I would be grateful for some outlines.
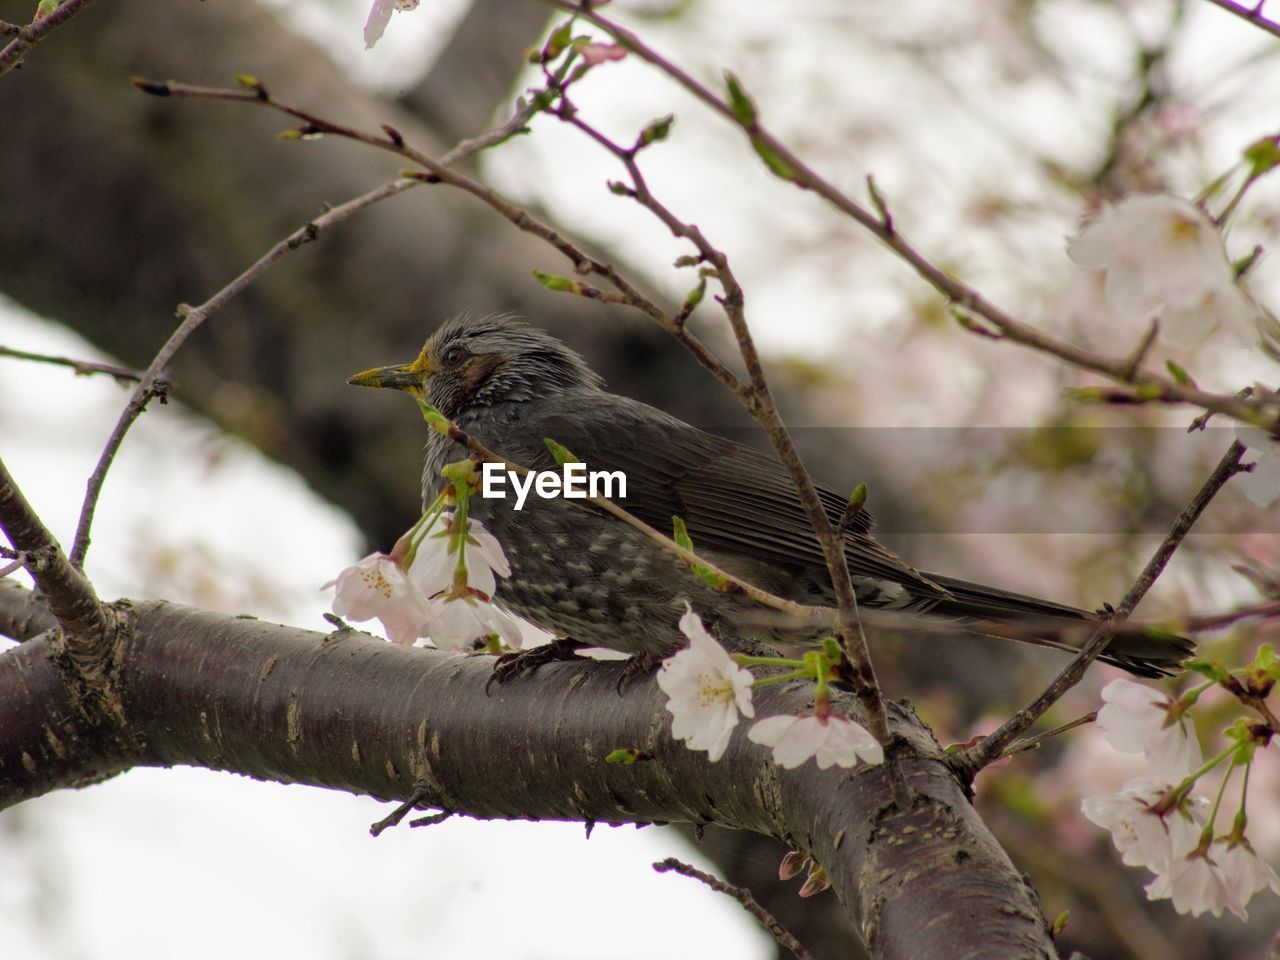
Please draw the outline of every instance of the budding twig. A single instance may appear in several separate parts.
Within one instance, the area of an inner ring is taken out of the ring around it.
[[[758,902],[747,888],[730,884],[675,858],[668,858],[653,864],[653,869],[659,873],[672,872],[698,880],[713,890],[727,895],[738,901],[765,929],[779,944],[788,950],[799,960],[814,960],[813,955],[767,910]]]
[[[1126,619],[1161,574],[1186,535],[1222,487],[1243,468],[1240,462],[1246,448],[1237,441],[1233,441],[1214,471],[1176,519],[1168,533],[1108,621],[1100,625],[1078,654],[1045,690],[976,746],[951,758],[952,767],[968,778],[996,759],[1070,689],[1082,679],[1087,668],[1105,649],[1117,626]]]

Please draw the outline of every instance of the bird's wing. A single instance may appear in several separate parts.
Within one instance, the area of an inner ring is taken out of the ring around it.
[[[683,518],[695,546],[764,561],[785,568],[825,568],[825,560],[795,489],[777,459],[730,440],[708,434],[642,403],[607,393],[594,394],[521,425],[521,433],[537,444],[545,436],[562,444],[591,470],[622,470],[627,477],[626,498],[618,503],[657,529],[669,533],[673,514]],[[902,584],[917,600],[945,597],[947,592],[871,538],[871,518],[864,510],[846,533],[846,556],[852,574]],[[844,511],[846,498],[819,486],[819,494],[829,518],[836,523]],[[549,463],[544,451],[538,457],[541,466]]]

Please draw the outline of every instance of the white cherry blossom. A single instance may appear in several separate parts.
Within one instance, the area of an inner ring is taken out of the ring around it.
[[[705,628],[689,607],[679,622],[680,629],[689,640],[689,645],[664,660],[656,681],[668,698],[666,708],[672,715],[672,737],[684,741],[690,749],[707,751],[712,762],[722,757],[741,714],[753,718],[752,689],[753,677],[749,671],[739,666]]]
[[[336,587],[331,609],[335,614],[355,622],[362,622],[376,617],[382,622],[389,638],[400,645],[411,646],[417,638],[424,635],[432,614],[426,599],[408,577],[401,566],[385,554],[373,553],[343,571],[323,588]]]
[[[1174,702],[1169,696],[1152,687],[1124,679],[1116,679],[1102,689],[1103,707],[1098,711],[1097,722],[1111,746],[1122,753],[1143,753],[1147,761],[1146,777],[1155,781],[1176,783],[1200,766],[1203,756],[1194,730],[1186,714],[1171,722],[1170,710]]]
[[[1271,866],[1259,858],[1248,840],[1241,838],[1239,842],[1226,841],[1214,844],[1217,862],[1225,884],[1228,902],[1239,905],[1238,914],[1245,919],[1245,908],[1254,894],[1268,888],[1280,895],[1280,878]]]
[[[453,517],[452,512],[445,511],[436,520],[431,531],[420,542],[409,570],[409,577],[428,598],[451,591],[458,558],[456,538],[448,533]],[[508,577],[512,571],[500,543],[477,519],[468,518],[465,556],[467,571],[467,586],[489,597],[493,596],[497,588],[496,576]]]
[[[1105,299],[1121,316],[1142,319],[1159,316],[1161,340],[1173,346],[1197,345],[1217,327],[1231,329],[1243,338],[1255,339],[1256,308],[1237,285],[1219,230],[1210,218],[1190,201],[1174,196],[1149,194],[1128,196],[1086,227],[1068,245],[1068,255],[1081,267],[1105,270]]]
[[[774,762],[785,768],[797,768],[810,758],[815,759],[820,769],[826,769],[834,765],[849,768],[856,766],[859,760],[875,765],[883,762],[883,749],[871,734],[857,722],[835,714],[822,717],[811,714],[806,716],[780,715],[763,719],[754,724],[748,732],[749,740],[773,748]]]
[[[1198,917],[1207,911],[1219,917],[1226,908],[1244,918],[1244,906],[1229,893],[1222,870],[1210,854],[1217,845],[1211,845],[1209,852],[1197,851],[1174,860],[1167,872],[1161,872],[1145,889],[1150,900],[1171,899],[1177,912]]]
[[[419,0],[374,0],[364,27],[363,36],[365,43],[366,49],[372,48],[382,36],[394,11],[406,11],[414,9],[418,6]]]
[[[456,598],[438,599],[430,602],[431,619],[426,632],[436,647],[456,651],[470,651],[476,641],[497,634],[505,644],[518,650],[522,643],[522,632],[519,622],[511,615],[493,604],[472,596]]]
[[[1196,847],[1204,822],[1203,808],[1208,803],[1204,798],[1192,795],[1162,817],[1151,809],[1170,789],[1169,785],[1156,783],[1146,778],[1137,778],[1127,782],[1118,794],[1084,798],[1081,809],[1088,820],[1109,831],[1124,863],[1130,866],[1146,867],[1159,874],[1167,873],[1175,858],[1183,857]]]

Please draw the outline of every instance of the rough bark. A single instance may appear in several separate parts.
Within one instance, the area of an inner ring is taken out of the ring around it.
[[[829,872],[835,891],[868,940],[873,955],[886,958],[1047,957],[1055,954],[1034,893],[977,816],[930,733],[908,707],[893,706],[894,740],[885,766],[855,770],[777,769],[766,751],[738,735],[717,764],[671,740],[661,694],[653,682],[636,682],[618,696],[619,663],[554,664],[485,696],[491,660],[396,647],[350,630],[327,635],[157,602],[125,603],[116,606],[121,619],[111,708],[103,709],[68,685],[57,633],[50,631],[0,655],[0,688],[16,692],[0,702],[0,807],[140,765],[187,764],[403,801],[422,785],[426,804],[482,818],[712,823],[774,836],[810,851]],[[805,684],[761,690],[756,707],[761,715],[804,710],[810,690]],[[19,621],[30,598],[12,584],[0,591],[0,605]],[[637,747],[652,758],[627,766],[603,762],[618,747]]]

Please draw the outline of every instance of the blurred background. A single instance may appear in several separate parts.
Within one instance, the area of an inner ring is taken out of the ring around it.
[[[1196,195],[1274,125],[1280,42],[1205,2],[1062,0],[757,2],[617,0],[608,11],[710,85],[731,68],[758,102],[764,121],[829,178],[859,197],[872,173],[903,231],[932,257],[1023,319],[1094,349],[1125,354],[1142,335],[1106,311],[1097,282],[1066,259],[1063,242],[1103,203],[1133,190]],[[280,142],[283,118],[244,105],[146,98],[128,84],[129,75],[222,85],[251,72],[281,98],[358,127],[389,123],[435,154],[508,116],[514,96],[536,80],[523,60],[551,19],[537,2],[435,0],[396,16],[372,52],[360,40],[367,7],[341,0],[256,3],[108,0],[79,15],[0,81],[0,345],[144,367],[173,327],[176,304],[201,302],[309,217],[397,175],[397,159],[334,140]],[[939,297],[850,222],[766,173],[739,135],[639,61],[596,68],[574,98],[588,120],[625,142],[655,117],[676,113],[672,138],[642,155],[652,189],[731,256],[773,381],[816,476],[841,490],[866,480],[884,540],[920,566],[1095,608],[1120,599],[1165,528],[1231,440],[1229,427],[1187,438],[1192,412],[1079,407],[1063,391],[1090,382],[1072,370],[962,330]],[[412,358],[433,326],[455,311],[515,311],[579,348],[613,387],[714,431],[751,436],[731,399],[643,317],[543,290],[530,271],[569,272],[558,256],[462,195],[426,186],[371,209],[280,263],[204,326],[174,361],[175,401],[152,409],[130,433],[107,483],[86,568],[102,596],[156,597],[325,630],[323,583],[371,548],[386,549],[416,517],[422,428],[410,406],[344,384],[356,369]],[[856,939],[828,894],[804,903],[773,879],[782,849],[766,839],[710,830],[699,842],[673,828],[644,830],[464,821],[370,839],[365,827],[388,811],[367,799],[186,769],[140,771],[0,813],[0,955],[42,959],[293,953],[321,958],[773,956],[777,949],[735,905],[682,878],[654,876],[648,863],[675,854],[751,886],[819,957],[856,956]],[[1120,866],[1107,836],[1079,816],[1080,797],[1113,791],[1139,768],[1087,728],[978,778],[978,806],[1055,917],[1071,911],[1061,943],[1095,958],[1262,957],[1280,921],[1275,897],[1255,898],[1250,921],[1189,919],[1143,896],[1143,873]],[[531,133],[478,158],[476,172],[676,304],[695,280],[670,266],[686,249],[604,182],[621,171],[575,132],[539,117]],[[51,529],[69,544],[87,476],[129,393],[111,381],[0,357],[0,453]],[[988,730],[1053,676],[1058,658],[977,638],[876,638],[877,667],[890,695],[910,697],[945,744]],[[1150,619],[1223,609],[1258,597],[1233,564],[1280,568],[1280,518],[1227,489],[1139,610]],[[1213,390],[1276,380],[1276,365],[1252,344],[1215,335],[1192,351],[1155,350]],[[1237,214],[1227,240],[1233,258],[1276,242],[1280,191],[1263,180]],[[1273,865],[1280,858],[1279,767],[1270,756],[1254,766],[1250,834]],[[1111,669],[1100,666],[1049,718],[1062,722],[1092,709]],[[1232,663],[1267,637],[1243,628],[1210,637],[1209,653]],[[1250,291],[1264,305],[1280,303],[1280,265],[1265,256],[1251,274]],[[694,318],[700,334],[727,352],[731,347],[709,300]],[[1230,704],[1209,702],[1201,734],[1213,738]],[[0,19],[25,23],[33,4],[0,0]]]

